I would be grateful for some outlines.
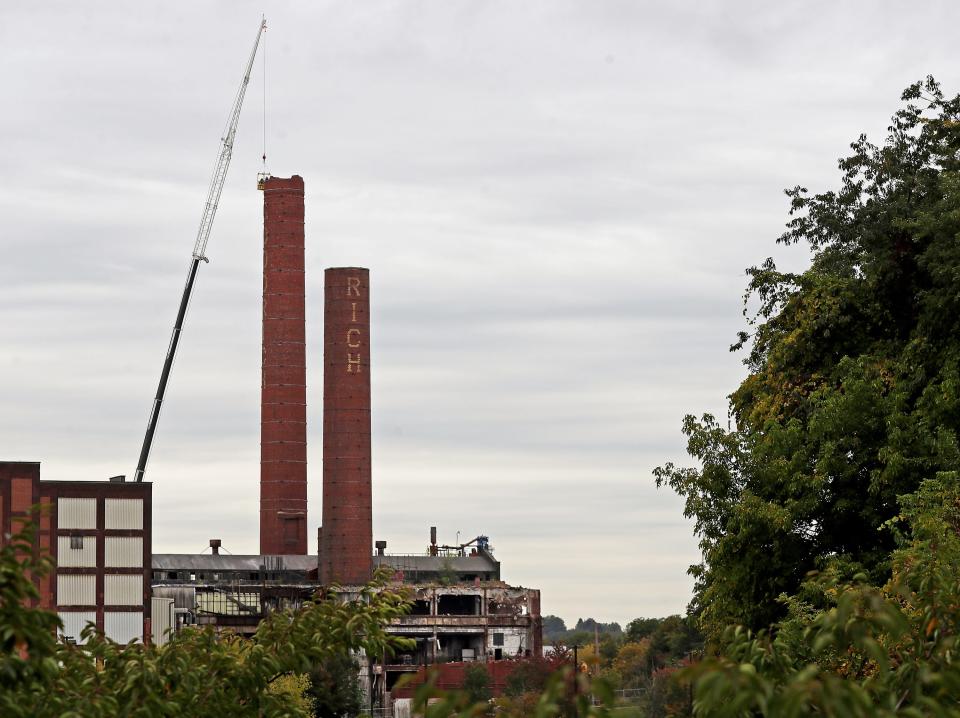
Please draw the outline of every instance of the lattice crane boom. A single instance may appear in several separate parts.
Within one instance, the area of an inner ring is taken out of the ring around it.
[[[266,20],[262,19],[254,44],[249,57],[241,84],[238,90],[222,137],[220,150],[209,188],[189,267],[186,281],[168,349],[166,354],[156,395],[152,406],[140,455],[134,477],[135,481],[142,482],[151,449],[168,380],[182,331],[183,323],[201,259],[207,261],[206,250],[216,212],[230,163],[242,105],[261,38],[266,28]]]

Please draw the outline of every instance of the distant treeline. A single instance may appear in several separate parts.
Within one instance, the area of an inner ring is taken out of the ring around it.
[[[557,616],[547,615],[542,618],[544,644],[551,644],[559,642],[566,644],[593,642],[595,629],[601,634],[623,635],[623,630],[618,622],[607,623],[597,622],[594,618],[578,619],[574,628],[568,628],[563,619]],[[658,620],[656,619],[637,619],[641,620]]]

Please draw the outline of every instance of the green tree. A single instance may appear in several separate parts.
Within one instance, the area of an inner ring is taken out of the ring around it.
[[[626,638],[628,642],[637,642],[651,635],[656,630],[662,619],[654,618],[637,618],[628,623],[626,629]]]
[[[532,658],[532,659],[520,661],[515,668],[507,677],[505,683],[505,693],[510,696],[519,696],[525,693],[532,692],[539,693],[545,690],[551,676],[555,673],[557,666],[551,661],[541,658]]]
[[[683,618],[678,615],[673,615],[660,620],[659,624],[649,637],[650,645],[650,659],[652,667],[661,667],[674,664],[702,648],[703,638],[693,625],[693,621]]]
[[[630,642],[623,645],[613,662],[613,668],[619,674],[622,688],[634,689],[646,686],[653,667],[649,637],[637,642]]]
[[[485,665],[481,663],[474,663],[466,667],[464,675],[463,689],[466,694],[469,701],[475,704],[488,702],[492,696],[490,688],[490,679],[489,674]]]
[[[545,640],[551,640],[555,637],[560,638],[567,632],[567,628],[563,619],[557,616],[552,615],[542,616],[542,621],[543,633]]]
[[[655,470],[658,486],[669,486],[685,498],[685,514],[694,520],[704,560],[690,569],[696,580],[691,610],[714,640],[729,623],[761,630],[784,616],[787,606],[777,598],[798,593],[807,573],[832,561],[850,575],[861,571],[875,584],[889,577],[892,536],[876,529],[897,513],[897,496],[915,492],[923,479],[960,467],[960,294],[956,290],[960,267],[960,97],[946,99],[932,77],[903,92],[904,106],[893,116],[886,142],[878,147],[862,135],[839,165],[843,177],[839,189],[811,195],[803,186],[789,190],[792,217],[779,241],[788,245],[805,242],[813,254],[810,268],[799,275],[779,271],[771,259],[749,270],[748,300],[756,310],[734,349],[749,347],[745,362],[750,374],[730,397],[730,410],[737,427],[729,431],[711,416],[683,420],[689,453],[701,466],[687,469],[668,464]]]
[[[358,715],[362,707],[362,697],[359,684],[359,664],[349,653],[344,652],[332,656],[309,672],[309,686],[304,693],[310,702],[313,718],[338,718]]]
[[[724,718],[747,716],[839,716],[879,718],[898,716],[960,716],[960,664],[956,660],[960,629],[960,477],[956,472],[947,472],[924,482],[917,493],[902,498],[903,513],[888,525],[901,546],[892,556],[893,576],[881,589],[868,584],[864,573],[845,583],[829,572],[809,580],[811,593],[825,597],[830,605],[819,611],[797,599],[789,601],[789,614],[774,633],[754,633],[742,628],[728,629],[722,656],[708,659],[686,673],[696,680],[696,715]],[[908,530],[899,534],[901,524]]]

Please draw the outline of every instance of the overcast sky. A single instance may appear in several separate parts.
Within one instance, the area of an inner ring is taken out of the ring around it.
[[[787,216],[783,188],[801,183],[817,191],[837,184],[836,160],[861,131],[880,141],[903,87],[929,73],[958,91],[957,3],[775,3],[471,2],[270,3],[265,76],[259,59],[243,111],[233,161],[192,304],[146,478],[154,483],[154,551],[198,552],[215,536],[233,553],[256,553],[258,518],[262,198],[255,185],[264,139],[264,86],[268,167],[275,175],[301,174],[306,184],[308,391],[311,538],[321,515],[322,269],[353,264],[371,268],[373,353],[374,533],[392,551],[422,551],[435,524],[444,543],[489,534],[507,582],[542,589],[544,613],[621,621],[684,611],[693,585],[685,570],[699,555],[679,498],[654,488],[651,469],[667,460],[685,462],[680,422],[685,413],[726,414],[726,397],[744,376],[740,358],[727,350],[742,322],[743,269],[772,255],[791,269],[803,267],[807,253],[774,246]],[[0,300],[0,459],[41,461],[42,478],[90,480],[133,473],[223,127],[259,22],[261,5],[242,3],[7,2],[0,7],[0,60],[3,73]]]

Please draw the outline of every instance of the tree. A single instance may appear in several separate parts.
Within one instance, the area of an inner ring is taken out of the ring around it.
[[[552,637],[557,636],[561,636],[567,632],[567,628],[563,619],[553,615],[542,616],[543,636],[548,640]]]
[[[960,716],[960,666],[955,658],[960,631],[960,474],[947,472],[923,483],[917,493],[902,498],[903,512],[886,526],[901,546],[892,556],[892,579],[880,589],[868,584],[864,573],[845,583],[829,572],[809,580],[811,593],[825,597],[830,604],[821,611],[800,601],[791,601],[789,613],[776,632],[755,634],[742,628],[729,629],[722,654],[686,671],[696,682],[696,715],[736,718],[755,715],[778,716],[830,715],[869,718],[895,716]]]
[[[613,662],[613,668],[619,674],[622,688],[632,689],[644,687],[647,683],[653,667],[650,652],[650,639],[646,638],[638,642],[625,643],[621,648]]]
[[[659,624],[650,636],[650,658],[651,666],[656,667],[666,666],[688,657],[691,652],[698,651],[702,648],[703,638],[690,621],[677,615],[673,615],[660,620]]]
[[[582,618],[577,621],[576,627],[572,630],[585,632],[593,634],[595,630],[599,633],[614,633],[618,634],[622,632],[621,626],[617,622],[607,623],[601,623],[592,618],[582,619]]]
[[[49,572],[50,560],[34,556],[34,527],[29,526],[0,547],[0,716],[15,718],[142,716],[305,716],[297,690],[275,690],[276,683],[287,676],[303,674],[348,652],[362,649],[373,655],[409,645],[385,631],[391,619],[403,614],[410,605],[405,594],[389,587],[383,574],[361,590],[358,600],[347,601],[331,594],[306,603],[301,609],[275,612],[262,621],[252,640],[214,632],[211,628],[182,630],[164,647],[114,643],[88,627],[83,633],[84,645],[58,644],[54,633],[60,622],[55,614],[29,605],[38,595],[31,579]]]
[[[469,701],[474,704],[488,702],[492,695],[490,688],[490,679],[489,674],[485,665],[481,663],[477,663],[466,666],[464,677],[463,689],[466,694]]]
[[[656,630],[662,619],[654,618],[637,618],[628,623],[626,629],[626,639],[630,642],[637,642],[649,636]]]
[[[524,693],[532,692],[539,693],[545,690],[550,678],[555,672],[558,666],[552,661],[541,658],[533,658],[521,661],[507,677],[505,683],[505,693],[510,696],[518,696]]]
[[[314,667],[309,674],[309,686],[304,693],[310,701],[313,718],[337,718],[358,715],[362,707],[362,700],[359,682],[359,664],[349,653],[344,652],[332,656],[320,665]]]
[[[883,147],[871,144],[864,135],[851,145],[853,153],[840,161],[841,188],[812,195],[802,186],[789,190],[791,219],[779,242],[790,245],[805,241],[812,251],[811,267],[801,274],[780,272],[771,259],[749,270],[747,297],[756,310],[733,349],[750,348],[744,360],[750,374],[730,397],[730,410],[737,427],[729,431],[711,416],[683,420],[688,452],[701,466],[685,469],[669,463],[655,470],[657,485],[670,487],[685,498],[685,515],[693,518],[704,560],[690,569],[697,582],[690,609],[715,641],[731,622],[761,630],[785,616],[786,604],[777,597],[796,594],[809,571],[832,565],[848,576],[862,571],[871,582],[882,584],[890,574],[891,534],[877,528],[897,513],[897,496],[914,493],[926,477],[960,468],[960,294],[956,290],[960,267],[960,97],[945,99],[932,77],[906,88]]]

